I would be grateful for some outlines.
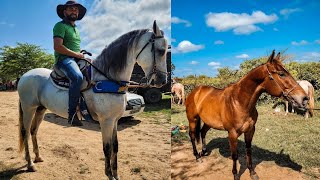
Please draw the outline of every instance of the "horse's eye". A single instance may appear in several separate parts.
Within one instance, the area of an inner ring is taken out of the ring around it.
[[[165,49],[158,49],[158,52],[160,56],[163,56],[165,53]]]
[[[278,73],[278,75],[282,78],[286,77],[286,74],[285,73],[281,71],[281,72]]]

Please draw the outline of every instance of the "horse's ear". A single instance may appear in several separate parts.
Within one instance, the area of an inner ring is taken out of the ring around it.
[[[274,59],[280,62],[281,61],[280,58],[280,51]]]
[[[273,50],[271,55],[269,57],[267,62],[268,62],[272,63],[274,58],[275,52],[275,50]]]
[[[163,34],[162,35],[161,31],[158,26],[156,22],[156,20],[154,20],[153,27],[153,31],[156,36],[162,36]]]

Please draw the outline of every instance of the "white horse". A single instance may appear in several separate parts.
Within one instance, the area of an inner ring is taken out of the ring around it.
[[[129,81],[136,61],[142,67],[147,79],[147,84],[159,87],[167,83],[166,55],[167,47],[167,42],[155,21],[152,29],[144,29],[128,32],[117,39],[104,49],[100,55],[93,61],[93,65],[97,67],[101,72],[93,69],[92,76],[92,81],[107,80],[106,76],[115,81]],[[50,80],[51,69],[38,68],[29,71],[22,76],[19,82],[18,87],[19,98],[20,103],[19,110],[19,115],[20,153],[25,149],[25,156],[28,171],[36,171],[35,167],[31,159],[29,151],[28,140],[31,133],[32,137],[33,149],[35,155],[34,163],[43,161],[40,155],[37,140],[37,131],[47,109],[58,115],[66,118],[68,114],[68,91],[59,89],[54,86]],[[105,157],[105,173],[109,179],[118,179],[117,168],[117,154],[118,150],[117,127],[118,120],[122,115],[125,109],[126,94],[103,93],[94,93],[91,88],[83,93],[90,113],[95,120],[99,121],[101,128],[103,144],[103,149]]]
[[[306,120],[309,116],[309,113],[312,118],[314,115],[314,109],[315,105],[314,100],[314,88],[312,84],[308,81],[304,80],[301,80],[296,82],[301,86],[308,96],[309,100],[308,105],[308,110],[306,110],[304,116]],[[287,115],[289,111],[289,102],[287,101],[285,101],[285,107],[286,111],[285,115]],[[294,112],[294,108],[296,107],[292,107],[292,113]]]

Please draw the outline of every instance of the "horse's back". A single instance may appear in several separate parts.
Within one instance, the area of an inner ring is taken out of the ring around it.
[[[205,105],[202,103],[205,103],[211,98],[214,96],[218,97],[219,95],[222,91],[221,89],[218,89],[214,87],[208,86],[199,86],[195,88],[188,96],[185,103],[187,111],[191,109],[198,110],[201,106]]]
[[[314,90],[313,86],[309,81],[305,80],[299,80],[301,81],[297,81],[299,85],[303,88],[305,92],[309,95],[309,93],[307,93],[311,90],[315,91]]]

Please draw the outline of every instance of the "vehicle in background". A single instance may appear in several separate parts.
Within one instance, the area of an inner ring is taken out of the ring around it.
[[[127,95],[126,102],[127,100],[126,107],[124,114],[123,113],[122,117],[128,117],[137,115],[143,112],[145,107],[145,103],[143,97],[137,94],[131,93],[132,92],[127,92],[126,95]]]

